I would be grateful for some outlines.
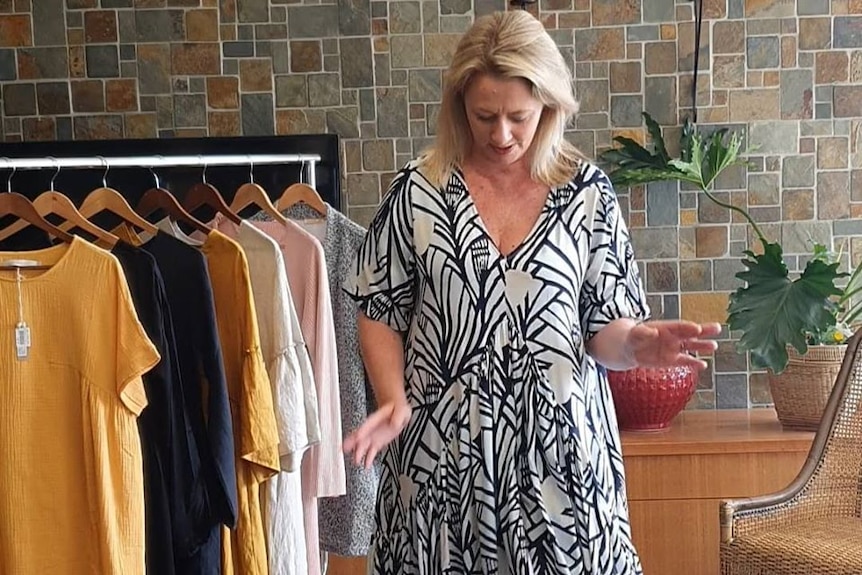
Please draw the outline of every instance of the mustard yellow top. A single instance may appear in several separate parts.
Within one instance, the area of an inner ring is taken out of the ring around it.
[[[12,259],[34,260],[51,267],[46,270],[23,270],[20,291],[15,269],[0,269],[0,495],[0,574],[144,575],[144,505],[142,459],[136,419],[147,403],[141,376],[159,362],[159,356],[139,322],[119,262],[110,254],[77,238],[72,243],[30,252],[0,252],[0,264]],[[30,329],[30,346],[24,359],[17,358],[14,332],[21,315]]]
[[[223,575],[268,575],[267,556],[260,485],[280,469],[279,439],[271,389],[260,347],[260,339],[246,256],[238,243],[214,229],[207,236],[201,248],[206,258],[211,281],[231,409],[236,457],[238,501],[238,519],[236,529],[224,532],[222,540]]]

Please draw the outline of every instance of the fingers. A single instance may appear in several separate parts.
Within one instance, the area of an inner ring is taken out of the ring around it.
[[[683,340],[682,343],[681,350],[684,352],[703,354],[711,355],[716,350],[718,346],[716,341],[712,340],[696,339],[692,339],[688,340]]]
[[[360,427],[346,437],[343,443],[345,453],[352,453],[354,464],[358,467],[370,468],[379,453],[392,439],[396,437],[407,424],[412,414],[410,407],[406,402],[396,402],[385,405],[370,415]]]
[[[353,461],[355,466],[359,467],[363,467],[366,459],[367,454],[371,448],[371,444],[370,437],[360,440],[357,444],[354,453]]]
[[[373,447],[368,450],[364,463],[364,468],[367,470],[371,468],[375,459],[379,452],[379,448]]]
[[[678,321],[672,321],[664,326],[668,332],[677,337],[684,339],[695,338],[701,336],[703,331],[701,324],[685,320],[680,320]]]
[[[682,339],[690,339],[700,337],[712,337],[720,334],[721,330],[721,325],[714,322],[710,322],[701,324],[686,320],[654,320],[642,325],[649,325],[660,331],[664,331]]]
[[[700,335],[702,337],[712,337],[720,335],[722,330],[721,323],[713,322],[701,324],[702,331]]]
[[[356,457],[367,450],[370,439],[374,434],[374,431],[382,424],[386,423],[391,415],[392,409],[385,407],[375,411],[363,422],[361,426],[346,437],[343,443],[343,450],[348,453],[353,452]]]
[[[706,361],[686,353],[680,353],[677,360],[677,365],[687,366],[693,370],[697,372],[701,371],[707,368],[707,364]]]
[[[352,453],[354,465],[361,466],[371,446],[371,439],[373,436],[373,431],[366,428],[368,420],[363,425],[348,436],[343,443],[343,448],[346,453]]]

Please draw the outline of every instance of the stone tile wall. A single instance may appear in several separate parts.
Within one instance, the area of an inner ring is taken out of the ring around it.
[[[477,15],[507,7],[503,0],[0,0],[0,132],[7,141],[27,140],[281,134],[335,132],[343,138],[343,173],[349,215],[363,223],[369,219],[395,169],[421,150],[433,136],[444,68],[460,34]],[[753,168],[728,174],[719,184],[719,197],[748,207],[774,239],[782,239],[794,265],[804,261],[809,237],[840,245],[845,240],[854,262],[862,255],[862,0],[704,0],[705,20],[701,38],[697,98],[700,122],[745,129],[758,149]],[[644,107],[673,132],[690,110],[695,34],[693,3],[688,0],[542,0],[529,8],[541,18],[574,68],[582,111],[569,136],[590,156],[599,153],[618,133],[643,138],[639,113]],[[654,311],[663,316],[721,321],[748,234],[744,223],[690,191],[655,186],[621,193]],[[692,407],[725,408],[768,403],[764,374],[752,373],[727,339],[702,382]]]

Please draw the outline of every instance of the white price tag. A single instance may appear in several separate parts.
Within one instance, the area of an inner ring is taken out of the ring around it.
[[[15,334],[16,332],[16,345],[25,346],[29,347],[31,345],[30,332],[29,326],[24,323],[19,323],[16,327]]]
[[[21,360],[26,359],[29,355],[29,350],[31,343],[30,329],[25,323],[19,323],[16,327],[15,331],[16,353],[17,359]]]
[[[24,360],[28,358],[31,344],[31,336],[29,327],[24,319],[24,306],[22,290],[22,276],[20,267],[17,267],[16,272],[18,299],[18,316],[19,320],[15,328],[15,334],[16,356],[18,360]],[[18,265],[22,264],[19,260]]]

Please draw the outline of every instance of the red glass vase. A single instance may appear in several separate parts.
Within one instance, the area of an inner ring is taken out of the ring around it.
[[[658,431],[668,428],[672,420],[686,405],[694,393],[697,382],[697,376],[690,368],[683,366],[664,368],[636,368],[624,371],[608,371],[608,377],[617,415],[619,428],[628,431]]]

